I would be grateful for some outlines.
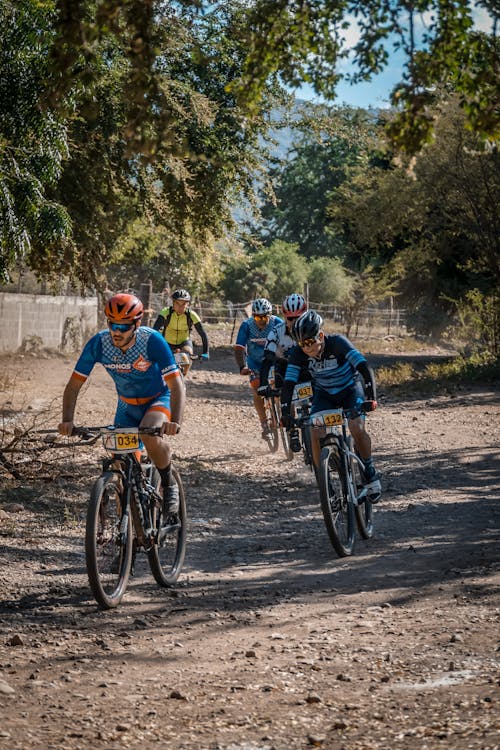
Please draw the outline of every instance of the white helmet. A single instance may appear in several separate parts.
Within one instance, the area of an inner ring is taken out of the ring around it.
[[[301,295],[297,293],[289,294],[283,301],[282,310],[285,316],[289,318],[295,318],[300,316],[305,311],[307,306],[305,298]]]
[[[270,315],[272,312],[272,305],[267,299],[263,298],[259,298],[254,300],[252,304],[252,314],[263,315]]]

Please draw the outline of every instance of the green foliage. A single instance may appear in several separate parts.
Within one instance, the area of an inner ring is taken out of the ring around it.
[[[468,290],[477,288],[487,295],[500,283],[500,241],[497,227],[500,221],[500,158],[496,150],[482,151],[478,138],[465,129],[464,117],[453,95],[446,91],[434,113],[437,122],[435,141],[409,163],[395,161],[391,169],[360,169],[338,192],[331,210],[333,219],[344,222],[346,236],[352,253],[366,259],[381,269],[381,276],[399,293],[400,305],[409,309],[408,320],[413,329],[421,333],[441,335],[456,317],[455,300],[463,299]]]
[[[260,296],[268,297],[274,304],[280,304],[286,295],[295,292],[302,293],[307,279],[307,262],[298,254],[296,246],[277,240],[272,245],[249,254],[243,254],[229,260],[225,265],[221,287],[226,298],[234,302],[244,302]]]
[[[22,0],[18,3],[0,2],[2,50],[0,54],[0,113],[5,113],[6,125],[0,125],[0,144],[4,145],[0,159],[0,208],[5,217],[0,238],[4,270],[22,258],[29,267],[58,280],[64,273],[84,286],[103,287],[107,262],[116,258],[120,242],[137,219],[176,238],[176,259],[188,263],[178,274],[186,273],[232,222],[230,208],[237,195],[251,196],[262,147],[260,137],[268,128],[262,111],[249,122],[225,86],[240,74],[245,51],[240,30],[245,16],[238,3],[221,2],[198,13],[202,3],[165,3],[161,0],[67,0],[59,2]],[[266,108],[273,93],[267,86],[263,99]],[[10,117],[23,126],[10,127]],[[11,144],[11,130],[17,140]]]
[[[311,259],[308,265],[309,298],[312,306],[316,304],[335,305],[342,306],[348,303],[352,295],[354,284],[353,278],[349,275],[339,259],[335,258],[321,257]]]
[[[500,293],[497,287],[491,294],[484,294],[478,289],[469,290],[461,300],[455,301],[459,323],[453,330],[453,336],[462,342],[462,346],[469,351],[474,349],[495,357],[500,356]]]
[[[9,269],[18,265],[27,257],[33,269],[41,273],[50,272],[59,273],[64,264],[72,228],[69,214],[64,207],[50,199],[48,191],[57,183],[68,149],[65,125],[57,115],[40,108],[39,97],[47,71],[47,56],[52,36],[53,1],[20,0],[13,2],[3,1],[0,6],[0,281],[8,281]],[[47,259],[53,257],[53,263],[47,269]]]
[[[500,97],[498,43],[495,38],[479,34],[473,30],[472,14],[477,5],[474,1],[423,0],[414,4],[405,1],[369,0],[361,3],[356,0],[329,0],[319,3],[314,0],[289,1],[285,0],[258,0],[249,7],[248,36],[248,52],[244,74],[238,88],[239,96],[251,106],[258,100],[263,83],[271,76],[280,76],[292,87],[308,82],[327,99],[334,99],[336,83],[343,78],[354,81],[367,80],[391,64],[391,51],[396,50],[404,58],[403,79],[392,91],[392,103],[400,112],[389,124],[388,134],[395,146],[411,154],[418,152],[432,137],[434,123],[428,108],[434,104],[435,88],[451,81],[458,94],[467,123],[481,138],[493,140],[499,137],[500,117],[498,106]],[[350,50],[345,41],[345,31],[355,25],[359,28],[359,39]],[[499,18],[498,3],[482,2],[494,22]],[[354,73],[342,73],[342,61],[350,52]]]
[[[471,355],[470,357],[460,356],[452,357],[441,363],[427,363],[423,368],[407,363],[398,363],[393,367],[385,367],[377,368],[376,375],[379,388],[395,390],[399,393],[407,394],[411,392],[427,393],[452,392],[468,383],[481,382],[494,382],[500,379],[500,360],[489,354],[484,353]]]
[[[324,255],[344,257],[346,253],[346,246],[342,223],[331,221],[329,210],[338,189],[349,179],[353,168],[367,163],[374,146],[374,138],[378,129],[377,124],[370,115],[362,110],[347,108],[335,110],[322,106],[307,105],[302,108],[301,117],[295,124],[296,140],[289,158],[269,171],[274,185],[274,194],[266,200],[262,208],[263,221],[256,229],[268,241],[275,237],[298,244],[301,254],[309,258]]]

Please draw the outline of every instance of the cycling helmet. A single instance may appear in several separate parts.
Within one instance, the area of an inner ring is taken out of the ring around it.
[[[263,298],[259,298],[254,300],[252,304],[252,314],[257,315],[270,315],[272,312],[272,305],[267,299]]]
[[[311,309],[303,313],[295,322],[291,333],[294,340],[298,342],[317,337],[323,323],[321,316],[315,311]]]
[[[282,309],[284,315],[289,318],[297,318],[305,311],[307,306],[305,298],[302,295],[295,293],[289,295],[283,300]]]
[[[186,301],[189,302],[191,301],[191,296],[189,292],[185,289],[178,289],[173,292],[172,296],[172,300]]]
[[[144,309],[143,304],[135,295],[126,293],[119,293],[110,298],[105,305],[104,312],[108,320],[115,323],[134,323],[142,318]]]

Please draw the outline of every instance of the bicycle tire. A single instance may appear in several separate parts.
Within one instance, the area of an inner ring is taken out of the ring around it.
[[[358,504],[355,505],[356,522],[360,536],[364,539],[368,539],[372,538],[374,532],[373,515],[373,505],[365,495]],[[358,497],[363,485],[363,481],[359,464],[354,458],[351,458],[351,468],[354,491]]]
[[[97,479],[92,488],[87,512],[85,542],[86,565],[90,589],[98,605],[103,609],[111,609],[119,604],[126,590],[130,574],[133,543],[131,520],[129,515],[123,529],[121,493],[116,481],[116,476],[111,472],[106,472]],[[120,537],[125,534],[125,541]]]
[[[279,430],[279,422],[274,397],[267,397],[265,401],[266,418],[269,431],[265,437],[267,443],[270,451],[273,453],[277,452],[280,443]]]
[[[355,515],[353,503],[350,497],[344,470],[337,452],[330,446],[326,446],[322,449],[319,469],[317,475],[322,513],[328,534],[333,547],[340,557],[350,556],[353,552],[355,539]]]
[[[291,449],[290,442],[290,436],[289,431],[284,428],[281,424],[279,428],[282,446],[284,450],[286,459],[288,461],[292,461],[294,454]]]
[[[179,487],[179,527],[166,535],[161,534],[163,516],[161,508],[157,510],[155,518],[155,542],[153,546],[148,552],[148,560],[152,574],[158,584],[163,587],[170,587],[176,582],[181,572],[185,558],[187,535],[187,515],[185,495],[181,479],[176,469],[172,467],[172,474]],[[153,484],[161,496],[161,480],[156,468],[153,473]]]

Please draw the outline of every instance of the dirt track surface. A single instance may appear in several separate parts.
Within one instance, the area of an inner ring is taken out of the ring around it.
[[[0,748],[163,748],[179,750],[296,750],[317,747],[333,750],[416,748],[498,748],[500,744],[499,677],[499,542],[498,399],[490,387],[459,391],[456,395],[406,399],[381,394],[381,408],[368,418],[378,467],[383,473],[384,496],[375,513],[376,537],[366,542],[358,540],[353,558],[337,558],[324,528],[313,478],[298,456],[291,464],[268,452],[261,441],[246,380],[236,375],[231,352],[219,348],[206,367],[196,366],[188,385],[188,407],[182,432],[172,440],[187,492],[190,522],[186,564],[175,590],[158,588],[143,562],[118,609],[101,613],[90,596],[86,579],[83,540],[86,499],[99,462],[100,450],[80,465],[76,452],[61,453],[61,474],[52,481],[15,481],[0,472]],[[2,358],[4,390],[0,405],[4,418],[15,418],[21,408],[26,419],[58,398],[49,427],[57,423],[62,389],[71,371],[73,358]],[[80,400],[78,422],[108,423],[114,412],[113,386],[102,371],[96,371]]]

